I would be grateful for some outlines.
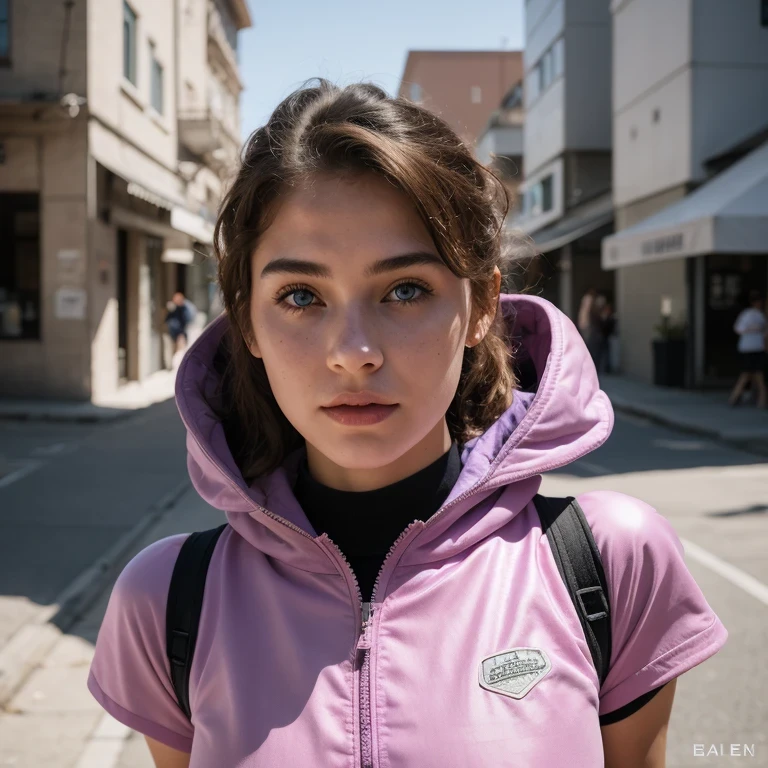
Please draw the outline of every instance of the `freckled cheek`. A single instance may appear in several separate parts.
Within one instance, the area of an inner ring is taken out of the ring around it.
[[[257,317],[254,321],[254,326],[256,337],[263,355],[281,358],[297,354],[306,355],[308,351],[316,348],[318,339],[317,327],[312,324],[303,323],[290,324],[268,314]]]

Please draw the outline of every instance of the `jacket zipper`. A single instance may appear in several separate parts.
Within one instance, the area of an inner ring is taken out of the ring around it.
[[[370,656],[372,644],[372,630],[376,592],[381,575],[388,561],[399,544],[420,521],[415,520],[408,525],[392,545],[387,553],[377,575],[372,592],[371,601],[363,601],[358,580],[346,557],[337,544],[327,536],[327,540],[345,564],[355,588],[360,611],[361,622],[356,647],[356,665],[359,670],[358,684],[359,698],[359,717],[361,768],[373,768],[371,695],[370,674]]]

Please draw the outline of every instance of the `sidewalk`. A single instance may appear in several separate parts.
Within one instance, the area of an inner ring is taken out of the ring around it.
[[[141,382],[130,382],[122,387],[110,397],[97,402],[91,401],[36,400],[8,398],[0,398],[0,419],[78,422],[107,422],[126,417],[137,410],[173,398],[177,366],[172,370],[162,370],[150,375]]]
[[[653,386],[614,375],[601,375],[601,387],[608,395],[616,411],[638,415],[677,429],[706,436],[746,450],[768,455],[768,410],[759,410],[750,404],[732,408],[727,405],[728,392],[703,392]]]
[[[91,604],[85,607],[81,602],[78,619],[63,631],[50,622],[29,629],[49,635],[47,652],[40,655],[23,682],[0,712],[0,765],[12,765],[16,768],[58,768],[63,765],[78,768],[150,768],[153,764],[143,737],[124,726],[104,712],[86,688],[86,681],[93,654],[93,649],[114,580],[125,565],[136,553],[158,539],[174,534],[209,528],[224,521],[223,512],[210,508],[187,483],[185,494],[168,501],[165,507],[149,518],[151,525],[140,526],[133,532],[129,546],[117,547],[103,559],[100,569],[94,569],[84,581],[101,581],[100,596],[93,602],[93,589],[82,583],[79,590],[90,592]]]
[[[71,422],[108,422],[126,417],[138,410],[174,397],[176,373],[186,350],[173,355],[171,370],[161,370],[149,375],[142,382],[132,381],[122,386],[112,395],[90,401],[75,401],[13,398],[0,398],[0,419]],[[207,321],[204,316],[200,315],[189,328],[187,350],[194,343],[206,326]]]

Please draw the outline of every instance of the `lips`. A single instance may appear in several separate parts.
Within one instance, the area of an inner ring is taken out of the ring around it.
[[[398,408],[397,404],[390,405],[378,404],[377,403],[366,405],[340,405],[332,407],[324,407],[323,410],[331,418],[341,424],[351,426],[361,426],[375,424],[381,422],[389,416]]]

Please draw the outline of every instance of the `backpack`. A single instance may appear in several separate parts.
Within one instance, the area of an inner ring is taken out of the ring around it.
[[[560,575],[568,588],[583,629],[601,685],[607,676],[611,655],[611,626],[607,584],[599,551],[584,513],[574,498],[555,498],[536,495],[533,501],[540,518],[543,531],[547,534]],[[173,685],[180,708],[190,719],[189,690],[190,670],[196,643],[208,565],[219,537],[229,523],[225,523],[216,528],[190,534],[182,546],[176,561],[170,584],[166,612],[166,645]]]
[[[189,299],[185,299],[184,304],[186,319],[187,324],[191,323],[195,318],[198,312],[197,308]]]

